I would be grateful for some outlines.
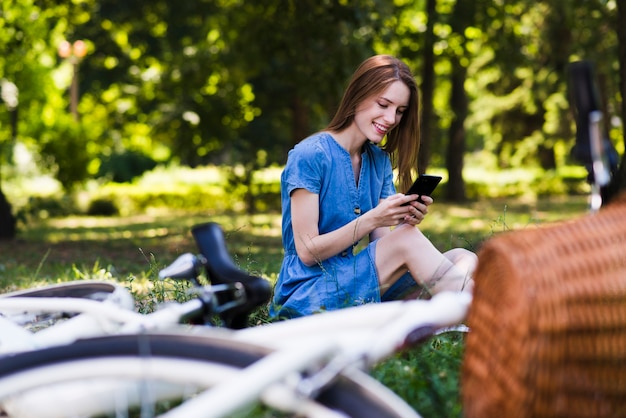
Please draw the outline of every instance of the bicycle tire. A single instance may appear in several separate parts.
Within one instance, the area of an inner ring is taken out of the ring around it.
[[[20,297],[39,298],[69,298],[86,299],[112,303],[122,308],[130,310],[134,310],[134,299],[128,290],[120,284],[114,282],[91,280],[76,281],[59,283],[36,288],[31,288],[0,294],[0,299]],[[4,316],[25,327],[35,331],[49,326],[55,323],[60,319],[65,319],[73,316],[77,313],[60,312],[56,313],[43,313],[35,311],[31,312],[0,312]]]
[[[39,390],[42,383],[48,381],[52,386],[62,384],[73,372],[86,378],[98,376],[99,371],[90,371],[90,364],[96,364],[113,374],[116,367],[125,369],[123,379],[128,379],[133,372],[125,365],[136,363],[140,370],[142,361],[153,361],[154,365],[168,367],[168,361],[174,362],[172,366],[186,362],[195,370],[212,367],[220,373],[221,368],[235,371],[248,366],[270,353],[269,349],[223,338],[200,335],[175,334],[117,335],[80,340],[73,344],[18,354],[0,362],[0,411],[8,417],[21,415],[11,415],[9,399],[16,393],[22,395],[32,389]],[[374,379],[353,378],[348,375],[340,378],[322,392],[315,401],[322,405],[352,417],[406,417],[409,409],[413,417],[419,417],[407,405]],[[198,384],[194,380],[211,380],[214,376],[200,376],[199,372],[185,378],[187,382]],[[46,401],[45,410],[49,416],[68,416],[67,411],[62,410],[60,415],[54,415],[55,406]],[[61,408],[70,407],[70,402],[56,397],[52,400],[62,403]],[[43,402],[27,400],[26,404],[32,407]],[[167,374],[166,370],[157,367],[158,373]],[[78,396],[75,391],[71,396]],[[39,418],[45,416],[37,413]]]
[[[92,280],[82,280],[78,281],[73,281],[54,284],[36,288],[25,289],[2,294],[0,294],[1,298],[10,297],[60,297],[83,298],[101,301],[114,299],[114,302],[118,300],[126,306],[132,309],[132,305],[128,306],[128,301],[133,299],[127,297],[128,290],[119,284],[112,282]]]

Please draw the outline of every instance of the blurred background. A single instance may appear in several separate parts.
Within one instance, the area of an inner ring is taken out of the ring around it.
[[[455,202],[481,198],[585,194],[585,171],[570,155],[575,136],[575,121],[568,102],[567,67],[572,61],[587,60],[593,63],[604,117],[603,129],[620,154],[624,154],[623,101],[626,60],[626,0],[353,0],[2,0],[0,14],[0,76],[3,97],[0,103],[0,219],[0,236],[10,237],[34,219],[70,213],[129,214],[154,206],[212,208],[250,213],[279,210],[278,176],[288,150],[307,135],[324,127],[333,113],[351,73],[364,58],[379,53],[394,54],[411,65],[422,91],[422,143],[419,171],[438,172],[446,177],[439,199]]]

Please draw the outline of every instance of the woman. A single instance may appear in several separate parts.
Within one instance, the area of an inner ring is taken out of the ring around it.
[[[412,171],[416,167],[419,144],[419,102],[416,82],[407,65],[392,56],[380,55],[365,60],[353,75],[335,116],[326,129],[303,140],[290,151],[287,163],[281,177],[282,225],[284,256],[270,312],[272,316],[287,318],[366,303],[397,298],[419,284],[433,294],[444,290],[471,291],[473,284],[471,277],[476,261],[475,255],[463,249],[455,249],[441,254],[416,226],[424,219],[433,200],[424,196],[422,204],[416,200],[419,196],[396,193],[393,180],[393,169],[398,169],[398,181],[402,190],[407,190],[412,182]],[[367,236],[370,242],[361,252],[354,251],[357,244]]]

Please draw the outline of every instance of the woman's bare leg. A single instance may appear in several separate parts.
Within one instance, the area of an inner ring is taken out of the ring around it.
[[[452,281],[445,285],[451,288],[448,289],[441,289],[437,291],[446,290],[462,290],[472,293],[474,285],[473,275],[478,259],[475,253],[472,252],[463,248],[454,248],[442,254],[450,260],[457,269],[464,273],[463,279],[459,282]]]
[[[391,233],[379,239],[377,243],[376,254],[376,262],[381,288],[387,288],[408,270],[416,282],[427,288],[431,295],[447,290],[472,292],[473,286],[472,274],[476,264],[476,257],[474,253],[463,249],[455,249],[442,253],[424,236],[418,228],[407,225],[401,225]]]

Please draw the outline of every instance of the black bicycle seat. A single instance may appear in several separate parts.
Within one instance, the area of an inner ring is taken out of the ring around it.
[[[248,315],[256,308],[269,301],[271,294],[271,287],[269,282],[263,278],[249,274],[235,265],[228,251],[222,228],[216,223],[211,222],[197,225],[192,228],[192,234],[201,253],[206,259],[205,268],[209,279],[212,284],[228,284],[241,283],[245,289],[246,297],[245,302],[221,314],[226,326],[238,329],[246,327]]]

